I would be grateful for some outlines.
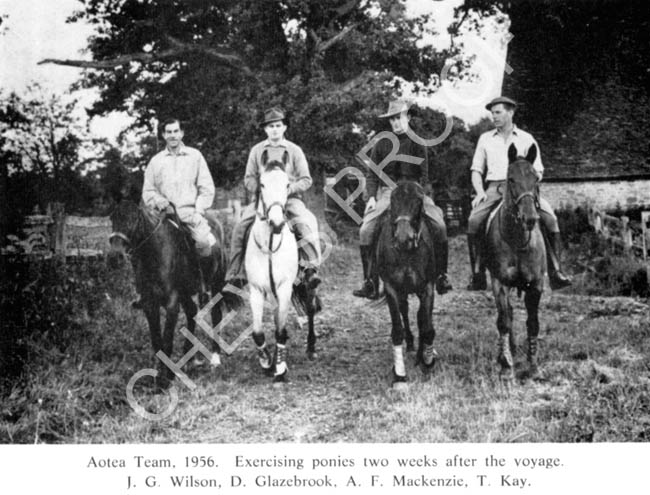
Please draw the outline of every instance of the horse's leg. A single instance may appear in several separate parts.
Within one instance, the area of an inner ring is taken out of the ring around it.
[[[419,342],[416,362],[423,365],[425,370],[430,370],[433,366],[437,357],[437,353],[433,344],[435,337],[435,329],[433,323],[432,314],[434,302],[434,287],[433,283],[427,283],[425,289],[418,295],[420,303],[417,315],[419,334]]]
[[[276,329],[275,333],[276,343],[276,352],[275,367],[274,382],[281,383],[285,381],[288,369],[287,362],[287,350],[286,346],[288,338],[288,333],[286,329],[286,325],[293,287],[292,283],[287,283],[277,288],[277,306],[275,310],[275,319]]]
[[[313,360],[317,357],[315,346],[316,342],[316,338],[314,326],[314,320],[315,308],[314,306],[315,294],[309,293],[308,296],[309,298],[307,306],[308,327],[307,346],[307,351],[308,359]]]
[[[178,320],[179,308],[179,299],[177,291],[172,291],[168,298],[165,308],[166,313],[165,318],[165,322],[160,350],[171,359],[173,350],[173,345],[174,331]],[[160,360],[158,377],[162,387],[167,387],[174,376],[174,372],[170,369]]]
[[[393,382],[392,384],[394,389],[403,389],[406,381],[406,373],[403,352],[403,348],[404,334],[402,324],[401,316],[399,308],[401,303],[400,298],[401,297],[390,283],[385,282],[384,286],[392,324],[391,337],[393,353]]]
[[[410,325],[408,313],[409,310],[408,305],[408,296],[402,297],[399,302],[399,308],[403,323],[404,338],[405,338],[407,352],[412,352],[414,349],[414,338],[410,328]]]
[[[262,324],[264,303],[265,299],[264,294],[256,288],[251,286],[250,291],[250,301],[253,323],[253,332],[252,336],[257,348],[258,359],[261,367],[266,371],[270,370],[272,366],[272,357],[265,340]]]
[[[529,375],[533,377],[538,374],[537,355],[537,350],[539,327],[538,310],[542,292],[538,287],[530,288],[526,291],[524,299],[527,312],[527,320],[526,324],[527,328],[528,346],[527,358],[529,367]]]
[[[502,381],[508,383],[514,378],[513,369],[514,363],[512,353],[510,348],[512,335],[512,308],[509,299],[509,293],[510,289],[501,283],[496,277],[492,277],[492,287],[498,313],[497,320],[497,326],[499,333],[499,341],[497,362],[501,366],[500,377]]]

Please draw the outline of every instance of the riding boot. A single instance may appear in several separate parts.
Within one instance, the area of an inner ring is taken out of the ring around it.
[[[487,290],[487,281],[485,273],[485,268],[483,260],[483,255],[481,243],[479,239],[479,235],[467,233],[467,236],[470,260],[470,264],[472,273],[470,282],[466,290],[475,291]]]
[[[360,246],[360,251],[362,262],[364,281],[361,289],[355,290],[353,291],[353,295],[357,297],[363,297],[371,299],[378,299],[378,276],[371,272],[376,272],[372,266],[371,258],[373,249],[372,246]]]
[[[571,278],[562,273],[560,261],[560,256],[562,244],[560,234],[559,232],[555,232],[544,235],[546,243],[548,268],[548,271],[550,286],[552,290],[558,290],[571,285],[572,283]]]
[[[454,289],[448,279],[447,273],[448,267],[448,242],[446,238],[444,241],[436,240],[434,249],[436,261],[436,272],[438,275],[435,282],[437,293],[442,295]]]

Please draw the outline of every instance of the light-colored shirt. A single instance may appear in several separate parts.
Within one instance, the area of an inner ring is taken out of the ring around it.
[[[308,190],[312,184],[312,180],[306,158],[304,153],[300,147],[290,141],[283,139],[276,144],[271,143],[268,139],[253,146],[249,154],[244,180],[244,184],[247,190],[251,193],[255,193],[258,187],[260,174],[263,170],[262,161],[262,155],[265,150],[267,151],[267,162],[274,160],[282,161],[284,152],[288,152],[288,162],[286,166],[286,170],[289,180],[289,195],[302,193]]]
[[[150,161],[145,171],[142,199],[149,208],[164,209],[171,201],[177,209],[185,209],[192,208],[202,215],[212,204],[215,192],[214,183],[206,162],[201,152],[193,148],[181,145],[176,154],[167,148],[155,155]]]
[[[506,181],[509,162],[508,155],[508,149],[511,144],[515,145],[518,156],[525,156],[530,148],[533,144],[537,146],[537,156],[533,165],[535,170],[541,179],[544,168],[541,159],[541,154],[537,143],[531,134],[514,126],[507,140],[495,129],[484,133],[480,136],[476,148],[471,167],[471,171],[479,172],[481,175],[485,174],[485,180],[490,181]]]

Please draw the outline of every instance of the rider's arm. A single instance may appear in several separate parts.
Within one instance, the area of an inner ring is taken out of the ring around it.
[[[203,214],[207,209],[211,207],[214,199],[215,191],[214,183],[210,172],[204,157],[199,153],[198,159],[199,161],[199,166],[197,180],[198,195],[195,204],[195,208],[199,213]]]
[[[142,195],[142,199],[146,206],[153,209],[164,210],[170,203],[164,196],[160,194],[155,184],[154,159],[152,159],[149,163],[145,170]]]
[[[296,176],[294,182],[290,183],[288,191],[289,195],[301,193],[306,191],[312,186],[312,180],[306,158],[303,151],[298,147],[295,148],[293,157],[294,163],[294,169]]]
[[[485,194],[483,183],[483,178],[482,174],[476,171],[472,170],[471,175],[471,182],[474,189],[478,197]]]
[[[379,178],[372,169],[369,169],[367,174],[366,187],[367,194],[369,199],[376,199],[376,196],[379,185]],[[379,140],[373,147],[370,154],[370,159],[375,165],[379,165],[383,159],[383,155],[380,154],[380,149],[381,143],[385,140]]]
[[[258,189],[259,181],[259,171],[257,163],[256,154],[256,149],[255,147],[250,151],[247,163],[246,168],[244,180],[244,185],[248,192],[252,194],[256,194]]]
[[[476,196],[471,205],[474,207],[484,199],[486,195],[483,184],[483,177],[487,167],[487,156],[483,136],[480,137],[478,141],[471,165],[471,182],[476,194]]]

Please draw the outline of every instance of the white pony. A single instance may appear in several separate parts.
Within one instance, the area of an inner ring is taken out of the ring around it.
[[[274,382],[284,382],[288,368],[286,362],[287,354],[286,345],[288,337],[286,326],[293,290],[299,267],[298,251],[296,239],[285,218],[285,207],[288,197],[289,180],[285,170],[289,155],[284,153],[282,162],[275,160],[268,162],[266,150],[262,156],[263,171],[260,175],[259,194],[256,217],[251,229],[246,249],[245,260],[245,268],[249,284],[251,309],[253,318],[253,338],[257,347],[259,362],[263,369],[270,370],[275,360]],[[271,305],[274,309],[276,349],[274,360],[266,344],[262,326],[263,312],[267,296],[271,301]]]

